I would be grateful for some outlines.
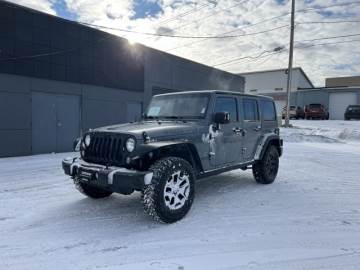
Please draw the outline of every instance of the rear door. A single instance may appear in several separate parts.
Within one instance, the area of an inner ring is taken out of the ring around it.
[[[243,147],[242,151],[243,153],[243,160],[244,162],[252,160],[256,151],[257,145],[262,133],[262,127],[260,119],[259,106],[257,98],[247,97],[242,97],[243,120],[243,130],[244,128]]]
[[[227,95],[222,96],[218,95],[216,99],[213,113],[220,112],[228,112],[230,115],[230,123],[220,125],[220,129],[215,133],[214,154],[211,159],[212,166],[218,167],[239,162],[241,159],[242,137],[240,132],[236,132],[241,129],[241,123],[239,117],[238,110],[238,102],[236,97]]]

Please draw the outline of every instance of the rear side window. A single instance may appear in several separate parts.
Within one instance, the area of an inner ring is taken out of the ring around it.
[[[263,101],[265,100],[261,101],[261,105],[262,117],[264,121],[275,121],[276,119],[276,114],[274,104],[272,101]],[[290,107],[293,109],[295,109],[295,106]]]
[[[257,101],[253,99],[245,99],[247,98],[243,99],[243,106],[244,116],[244,120],[252,121],[256,121],[259,120],[259,116],[257,104]]]
[[[215,112],[215,113],[220,112],[228,112],[230,115],[230,120],[232,121],[236,121],[238,120],[237,113],[237,102],[235,98],[227,97],[219,97],[216,99]]]

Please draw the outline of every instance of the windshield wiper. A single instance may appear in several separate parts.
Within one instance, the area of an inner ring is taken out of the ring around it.
[[[163,116],[163,118],[170,119],[183,119],[183,117],[179,116]]]
[[[198,116],[163,116],[163,118],[170,119],[174,119],[186,121],[184,120],[199,119],[202,117]]]
[[[145,119],[159,119],[159,117],[155,116],[145,116]]]

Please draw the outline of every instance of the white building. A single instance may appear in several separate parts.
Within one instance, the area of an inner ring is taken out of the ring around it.
[[[278,69],[274,70],[270,70],[251,72],[247,73],[243,73],[237,74],[245,77],[245,93],[265,95],[273,97],[277,106],[278,113],[280,113],[286,102],[287,73],[287,69]],[[293,68],[292,81],[291,91],[294,92],[301,88],[314,88],[314,86],[310,80],[301,67]]]

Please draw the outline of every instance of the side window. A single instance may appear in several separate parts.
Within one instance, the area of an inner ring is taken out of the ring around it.
[[[244,97],[243,102],[244,120],[253,121],[258,121],[259,119],[259,114],[257,105],[257,101],[253,99],[249,99],[245,98]]]
[[[228,112],[230,115],[230,120],[233,122],[238,120],[237,107],[237,102],[235,98],[229,97],[218,97],[216,100],[215,109],[214,113],[221,112]]]
[[[275,121],[276,119],[276,114],[274,104],[272,101],[263,101],[265,100],[261,101],[261,105],[262,115],[264,121]]]

